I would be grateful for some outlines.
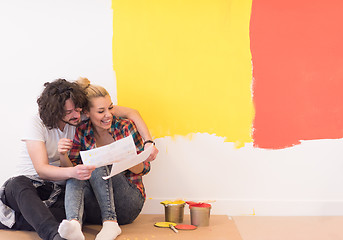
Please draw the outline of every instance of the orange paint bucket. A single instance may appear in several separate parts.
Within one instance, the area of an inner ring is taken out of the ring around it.
[[[201,203],[191,202],[187,202],[188,205],[189,203],[191,222],[191,224],[195,226],[209,226],[210,219],[210,215],[211,205],[207,203]]]

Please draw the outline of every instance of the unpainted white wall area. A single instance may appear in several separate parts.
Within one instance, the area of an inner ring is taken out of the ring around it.
[[[305,141],[300,145],[280,150],[272,150],[258,149],[249,144],[242,148],[236,150],[233,143],[224,142],[222,138],[212,135],[198,133],[187,137],[163,138],[156,141],[160,152],[159,159],[152,163],[152,172],[144,178],[147,189],[147,202],[143,211],[163,213],[163,205],[159,204],[162,200],[171,199],[197,200],[201,201],[214,200],[212,212],[217,214],[238,215],[273,215],[294,216],[343,215],[343,196],[342,185],[343,177],[341,173],[343,167],[342,156],[342,139],[336,140],[321,140]]]
[[[1,114],[0,123],[2,135],[0,142],[2,157],[2,166],[0,170],[0,177],[1,183],[11,175],[18,156],[18,145],[23,121],[37,110],[36,100],[43,88],[43,83],[60,78],[65,78],[69,80],[74,80],[81,76],[88,77],[92,82],[105,86],[116,101],[115,82],[112,64],[112,17],[111,2],[107,0],[75,0],[71,1],[65,0],[58,1],[48,0],[34,0],[30,1],[20,0],[2,0],[0,4],[0,26],[1,36],[0,41],[1,91],[0,98]]]

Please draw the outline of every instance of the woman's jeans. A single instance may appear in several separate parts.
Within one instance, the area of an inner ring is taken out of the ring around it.
[[[82,222],[83,218],[84,208],[84,203],[85,193],[86,187],[92,189],[95,195],[97,201],[99,205],[102,218],[102,222],[110,220],[116,220],[116,216],[114,203],[112,181],[109,179],[105,180],[101,177],[109,175],[109,171],[107,166],[103,166],[95,169],[92,173],[90,179],[86,180],[68,179],[66,185],[65,206],[67,219],[70,220],[74,219]]]
[[[33,185],[31,180],[24,176],[18,176],[7,182],[5,189],[5,199],[1,200],[15,211],[15,223],[11,229],[14,230],[36,231],[39,236],[44,240],[52,240],[58,233],[58,227],[60,222],[65,219],[64,200],[64,191],[59,195],[57,200],[49,209],[42,201],[48,199],[52,190],[52,184],[48,182],[43,186],[36,188]],[[0,229],[9,229],[6,227],[1,225]]]
[[[135,184],[131,183],[124,174],[124,171],[110,178],[112,182],[115,207],[116,214],[118,223],[121,225],[132,223],[137,217],[141,211],[144,204],[145,200],[140,191]],[[92,189],[88,185],[85,190],[85,222],[91,224],[102,224],[98,203]]]

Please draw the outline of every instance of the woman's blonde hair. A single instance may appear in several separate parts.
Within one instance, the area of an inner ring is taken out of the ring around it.
[[[91,101],[92,98],[103,97],[107,96],[109,94],[105,88],[101,86],[97,85],[90,84],[90,81],[86,78],[80,77],[76,82],[81,88],[84,92],[88,100],[88,104],[89,103],[86,110],[89,111],[89,109]]]

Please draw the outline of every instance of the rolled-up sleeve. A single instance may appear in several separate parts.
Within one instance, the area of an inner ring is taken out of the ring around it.
[[[80,142],[81,136],[81,130],[78,128],[77,127],[73,141],[72,147],[69,153],[69,158],[73,165],[75,166],[79,164],[82,164],[81,155],[80,157],[81,145],[81,140]]]

